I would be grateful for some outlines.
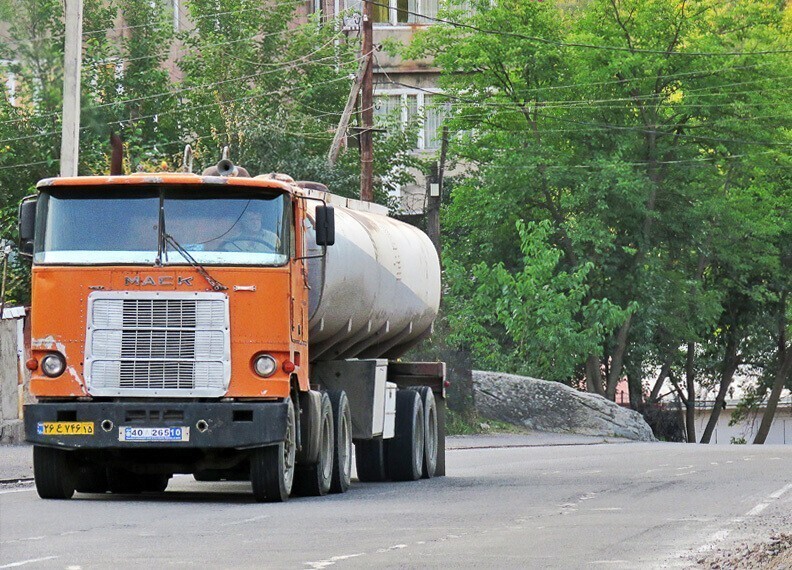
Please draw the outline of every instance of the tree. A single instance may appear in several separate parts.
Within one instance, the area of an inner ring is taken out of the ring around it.
[[[576,327],[601,327],[602,337],[585,356],[573,352],[575,364],[565,379],[574,382],[585,375],[588,389],[613,398],[617,382],[629,372],[632,399],[639,403],[643,391],[636,379],[652,368],[663,369],[662,377],[684,377],[690,441],[696,440],[692,420],[698,384],[721,373],[723,387],[729,385],[747,326],[728,324],[726,301],[751,294],[750,289],[770,277],[784,211],[788,212],[789,124],[789,105],[783,88],[775,87],[791,70],[783,38],[789,34],[789,13],[773,2],[757,0],[724,5],[707,0],[685,1],[592,0],[572,12],[549,2],[474,2],[472,13],[459,5],[441,14],[449,21],[422,33],[411,48],[411,55],[431,54],[443,72],[441,82],[451,106],[452,153],[472,168],[456,187],[444,214],[449,288],[457,297],[447,308],[487,340],[494,362],[513,351],[514,338],[498,316],[505,300],[486,308],[474,302],[479,289],[469,285],[482,258],[511,272],[521,271],[520,242],[512,229],[518,221],[548,223],[547,249],[563,252],[552,275],[575,275],[586,267],[586,292],[580,306],[596,301],[616,309],[593,324],[582,310],[572,313]],[[701,359],[710,344],[723,346],[725,366],[713,366]],[[486,331],[465,316],[466,302],[482,308]],[[525,314],[546,305],[541,299],[522,298]],[[555,318],[568,319],[568,307],[556,306]],[[530,370],[542,369],[529,359]],[[620,323],[607,320],[619,313]]]

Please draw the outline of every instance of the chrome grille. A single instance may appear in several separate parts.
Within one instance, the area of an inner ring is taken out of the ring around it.
[[[148,395],[171,396],[219,396],[226,392],[230,376],[230,342],[228,330],[228,304],[225,295],[217,293],[186,294],[173,293],[97,292],[89,296],[89,317],[86,347],[86,378],[90,394],[98,396],[133,396]]]

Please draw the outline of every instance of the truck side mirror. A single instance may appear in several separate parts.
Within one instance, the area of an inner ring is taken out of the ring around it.
[[[335,242],[335,225],[334,210],[333,206],[327,205],[321,205],[316,207],[316,225],[315,229],[316,233],[316,244],[319,246],[332,246]]]
[[[33,254],[35,230],[35,224],[37,201],[37,197],[29,197],[22,200],[19,207],[18,223],[19,249],[20,254],[30,256]]]

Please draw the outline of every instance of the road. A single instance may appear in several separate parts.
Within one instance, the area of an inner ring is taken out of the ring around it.
[[[124,568],[205,567],[335,569],[360,568],[684,568],[716,550],[742,540],[760,540],[776,532],[792,531],[792,448],[781,447],[624,443],[593,445],[453,449],[448,452],[448,477],[410,483],[362,484],[355,482],[347,494],[316,498],[302,498],[275,505],[253,503],[246,483],[198,483],[185,476],[175,477],[165,494],[137,496],[77,495],[73,501],[42,501],[28,485],[0,488],[0,568]],[[512,445],[520,440],[504,436],[481,440],[482,445]]]

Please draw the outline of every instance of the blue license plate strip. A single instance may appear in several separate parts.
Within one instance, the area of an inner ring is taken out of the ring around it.
[[[130,442],[189,442],[189,427],[184,426],[172,427],[151,427],[119,426],[119,441]]]

